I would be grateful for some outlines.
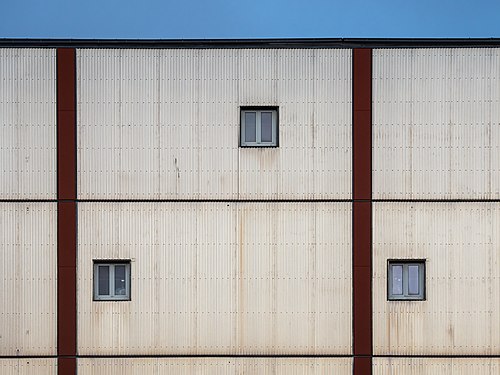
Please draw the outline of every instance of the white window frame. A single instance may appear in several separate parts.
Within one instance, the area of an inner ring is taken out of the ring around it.
[[[108,260],[102,261],[98,260],[94,260],[94,267],[93,271],[94,283],[94,301],[130,301],[130,270],[131,268],[129,260]],[[125,266],[125,287],[126,291],[125,295],[115,295],[115,266]],[[105,295],[99,294],[99,266],[109,266],[109,276],[108,285],[110,294]]]
[[[387,299],[390,301],[424,301],[426,294],[426,283],[425,260],[392,259],[387,262]],[[408,266],[418,266],[419,288],[419,294],[409,294],[409,273]],[[402,266],[402,288],[403,286],[402,294],[393,294],[393,266]]]
[[[275,107],[257,107],[253,108],[245,107],[240,109],[240,147],[278,147],[278,109]],[[263,112],[272,112],[272,142],[261,142],[261,116]],[[245,130],[246,128],[245,115],[247,113],[256,113],[256,142],[245,141]]]

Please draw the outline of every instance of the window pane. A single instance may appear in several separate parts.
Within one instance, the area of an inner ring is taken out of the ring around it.
[[[261,142],[272,142],[272,112],[262,112],[261,115]]]
[[[419,266],[417,265],[409,265],[408,268],[408,293],[411,295],[418,295],[419,293]]]
[[[115,272],[114,276],[115,280],[115,295],[126,295],[126,284],[125,280],[126,278],[125,265],[116,265],[114,270]]]
[[[245,142],[256,142],[256,113],[254,112],[245,112]]]
[[[109,295],[109,266],[98,266],[98,295]]]
[[[392,268],[392,294],[395,295],[402,295],[403,293],[403,266],[399,265],[393,265]]]

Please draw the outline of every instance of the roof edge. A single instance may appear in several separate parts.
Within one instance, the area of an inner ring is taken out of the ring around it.
[[[69,48],[410,48],[467,47],[500,47],[500,38],[376,38],[305,38],[263,39],[36,39],[14,38],[0,38],[0,47],[8,47]]]

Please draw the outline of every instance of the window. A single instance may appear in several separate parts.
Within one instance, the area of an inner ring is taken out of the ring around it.
[[[130,300],[130,261],[123,261],[94,261],[94,300]]]
[[[276,147],[278,144],[277,140],[278,134],[277,130],[278,116],[277,108],[268,108],[263,107],[259,108],[241,108],[241,124],[240,131],[241,135],[240,144],[243,147]]]
[[[425,260],[388,260],[388,300],[425,300]]]

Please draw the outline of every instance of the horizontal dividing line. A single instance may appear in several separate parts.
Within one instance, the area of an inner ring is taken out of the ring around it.
[[[327,200],[329,199],[307,200],[287,200],[255,199],[235,200],[213,199],[195,199],[191,200],[187,199],[179,199],[175,200],[165,199],[40,199],[42,200],[34,199],[0,199],[0,203],[61,203],[65,202],[88,203],[351,203],[354,201],[350,199],[335,199]]]
[[[10,356],[0,355],[0,360],[3,359],[56,359],[59,357],[56,355],[32,355],[28,356],[26,355]],[[64,356],[60,356],[61,358]]]
[[[244,199],[240,200],[230,199],[179,199],[175,200],[165,199],[160,199],[156,200],[152,199],[79,199],[75,202],[82,203],[157,203],[155,202],[162,203],[349,203],[354,201],[351,199],[330,199],[293,200],[281,199],[277,200],[267,199]]]
[[[375,202],[398,203],[500,203],[500,199],[373,199],[370,201]]]
[[[304,354],[305,355],[268,354],[270,355],[262,354],[257,355],[249,354],[233,354],[235,355],[227,354],[181,354],[177,355],[78,355],[74,358],[353,358],[353,355],[310,355]]]
[[[56,203],[59,201],[56,199],[9,199],[0,199],[0,203]]]
[[[500,354],[496,355],[374,355],[371,357],[376,358],[438,358],[445,359],[450,358],[448,359],[459,358],[479,358],[477,359],[484,358],[486,359],[491,358],[496,359],[496,358],[500,359]]]

